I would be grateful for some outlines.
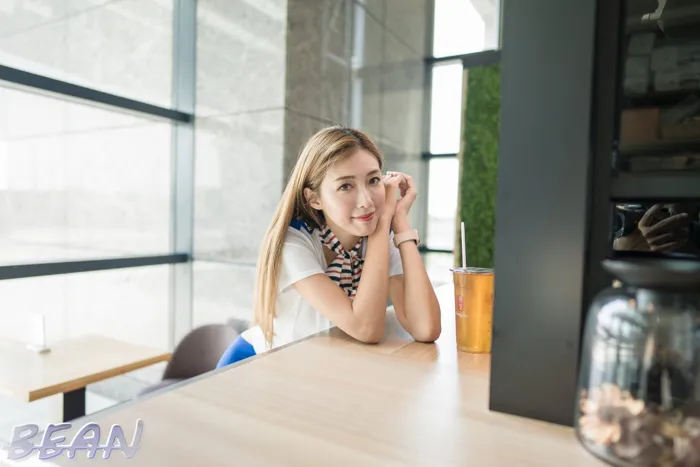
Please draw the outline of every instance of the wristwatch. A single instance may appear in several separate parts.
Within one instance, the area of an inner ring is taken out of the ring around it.
[[[419,235],[417,230],[411,230],[398,234],[394,234],[394,245],[398,248],[401,243],[412,240],[418,245],[420,240],[419,239]]]

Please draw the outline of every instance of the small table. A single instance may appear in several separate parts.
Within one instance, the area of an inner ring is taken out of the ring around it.
[[[18,343],[0,340],[0,394],[17,398],[26,402],[30,402],[58,394],[63,393],[63,421],[68,421],[85,415],[85,389],[87,385],[161,362],[168,361],[171,356],[170,352],[132,344],[106,337],[90,335],[61,341],[52,346],[50,352],[38,353],[30,350]]]

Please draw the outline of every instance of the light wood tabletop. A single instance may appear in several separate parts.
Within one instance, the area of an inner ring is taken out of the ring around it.
[[[94,421],[101,426],[103,443],[112,424],[120,424],[129,443],[139,419],[143,421],[140,449],[131,460],[119,452],[112,452],[108,465],[188,467],[192,465],[221,466],[400,466],[598,466],[603,465],[580,446],[570,428],[488,411],[489,356],[458,353],[455,348],[452,287],[446,286],[439,289],[443,318],[443,333],[436,345],[412,342],[388,312],[388,334],[379,345],[362,345],[336,329],[211,373],[170,390],[160,391],[125,405],[77,420],[70,431],[60,432],[69,441],[82,425]],[[82,451],[72,460],[64,454],[50,461],[59,465],[94,465],[95,459],[87,459]]]
[[[0,340],[0,394],[16,398],[28,402],[63,393],[74,391],[96,382],[161,362],[169,360],[171,352],[135,345],[106,337],[93,335],[63,340],[51,346],[51,352],[43,353],[35,352],[18,343]]]

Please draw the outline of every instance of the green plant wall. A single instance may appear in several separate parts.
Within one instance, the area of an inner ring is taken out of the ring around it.
[[[473,68],[468,70],[466,94],[462,130],[462,144],[459,183],[459,202],[455,251],[455,265],[461,265],[461,220],[465,223],[467,266],[493,268],[494,255],[496,183],[497,176],[500,109],[500,64],[490,66]]]

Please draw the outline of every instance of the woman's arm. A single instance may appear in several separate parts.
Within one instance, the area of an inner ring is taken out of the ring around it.
[[[404,275],[390,277],[389,294],[399,322],[404,328],[417,342],[433,342],[441,335],[441,312],[439,303],[422,261],[416,242],[408,241],[399,245]]]
[[[384,335],[386,309],[389,285],[389,240],[390,228],[397,199],[399,180],[387,181],[387,196],[384,212],[379,218],[376,230],[368,236],[367,247],[362,273],[354,301],[325,274],[316,274],[296,282],[293,285],[300,295],[316,310],[323,315],[336,326],[357,340],[368,343],[377,343]]]
[[[389,270],[389,225],[380,221],[376,231],[368,237],[367,251],[359,284],[354,300],[350,300],[346,293],[325,274],[317,274],[301,280],[293,284],[298,293],[316,310],[323,315],[336,326],[357,340],[368,343],[376,343],[384,336],[385,315],[387,303]]]
[[[391,277],[389,287],[389,295],[393,304],[399,322],[416,341],[425,342],[433,342],[441,335],[441,310],[433,287],[425,268],[416,243],[412,241],[407,241],[400,244],[399,248],[404,275]],[[402,174],[406,181],[401,200],[397,205],[396,211],[392,223],[392,228],[395,235],[412,230],[408,221],[408,210],[417,196],[413,180],[410,176]]]

